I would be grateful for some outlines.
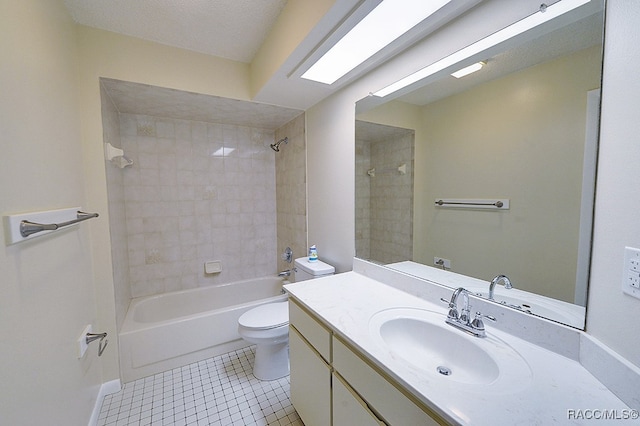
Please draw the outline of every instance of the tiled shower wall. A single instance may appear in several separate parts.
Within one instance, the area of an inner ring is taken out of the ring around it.
[[[125,204],[124,171],[108,160],[105,165],[107,182],[111,245],[114,280],[114,286],[117,326],[119,330],[125,317],[131,296],[131,288],[129,282],[129,264]],[[102,118],[104,143],[110,143],[113,147],[121,148],[122,144],[120,136],[120,123],[119,114],[103,87],[101,85]]]
[[[307,252],[306,194],[306,160],[305,115],[302,114],[276,131],[276,141],[288,137],[288,144],[281,144],[280,151],[275,155],[276,167],[277,230],[278,270],[282,271],[293,267],[293,263],[289,264],[280,258],[286,247],[292,248],[294,258],[305,256]]]
[[[374,129],[368,133],[373,137],[356,136],[356,253],[358,257],[370,259],[384,263],[413,259],[413,177],[414,155],[414,131],[375,124],[370,124]],[[406,174],[399,173],[398,166],[406,164]],[[366,171],[375,168],[375,176],[369,176]]]
[[[356,173],[355,183],[356,187],[355,194],[355,238],[356,256],[363,259],[371,259],[370,239],[371,215],[371,208],[370,204],[371,196],[370,192],[371,188],[371,178],[367,175],[367,171],[371,168],[371,142],[362,138],[356,137],[355,146],[356,154],[355,175]]]
[[[134,161],[134,165],[121,170],[124,193],[125,221],[119,225],[112,221],[112,235],[121,233],[117,226],[126,226],[126,248],[117,240],[118,249],[128,249],[130,296],[136,297],[274,274],[276,269],[276,214],[274,153],[268,148],[274,139],[274,132],[248,127],[127,114],[120,114],[120,137],[125,154]],[[205,275],[204,262],[212,260],[221,260],[222,273]]]
[[[376,176],[370,179],[371,191],[371,208],[370,249],[371,257],[384,263],[413,259],[413,190],[414,134],[407,134],[390,140],[373,143],[371,147],[371,166],[376,168]],[[396,170],[400,164],[406,164],[406,174],[402,174]]]

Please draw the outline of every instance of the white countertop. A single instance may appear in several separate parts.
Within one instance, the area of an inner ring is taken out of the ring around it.
[[[570,409],[579,415],[585,412],[577,410],[614,410],[620,416],[629,408],[583,367],[580,363],[496,329],[485,323],[488,336],[506,341],[514,349],[525,358],[531,370],[531,382],[526,386],[506,392],[483,392],[477,388],[427,374],[403,362],[398,361],[390,350],[376,342],[369,330],[369,320],[376,313],[386,309],[398,307],[423,309],[446,313],[445,305],[436,305],[355,272],[349,272],[333,276],[291,284],[284,286],[291,296],[313,312],[337,334],[362,351],[363,355],[382,369],[426,405],[452,423],[475,425],[556,424],[593,424],[593,419],[568,418]],[[597,420],[598,424],[638,424],[631,420]]]

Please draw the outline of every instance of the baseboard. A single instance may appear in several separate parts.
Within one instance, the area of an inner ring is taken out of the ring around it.
[[[119,379],[117,379],[102,384],[99,391],[92,413],[91,417],[89,421],[88,426],[94,426],[96,425],[105,396],[110,394],[115,393],[121,390],[121,383]]]

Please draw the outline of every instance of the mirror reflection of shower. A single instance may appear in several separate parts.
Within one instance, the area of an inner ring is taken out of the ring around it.
[[[279,152],[280,150],[280,148],[279,148],[282,143],[287,144],[288,144],[288,137],[286,137],[272,144],[270,144],[271,150],[272,148],[275,152]]]

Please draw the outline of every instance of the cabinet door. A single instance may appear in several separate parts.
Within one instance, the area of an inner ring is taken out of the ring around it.
[[[333,374],[332,380],[333,416],[333,426],[349,426],[353,425],[364,426],[382,426],[385,424],[377,418],[369,409],[361,398],[346,384],[342,380],[339,376]]]
[[[435,426],[439,424],[434,413],[428,413],[422,408],[418,406],[370,366],[339,339],[333,338],[333,368],[380,416],[387,423],[392,425]]]
[[[290,326],[289,338],[290,350],[290,392],[292,403],[306,426],[331,426],[331,377],[330,368],[303,338],[294,327]]]

